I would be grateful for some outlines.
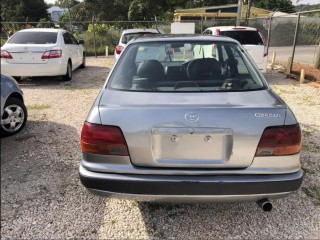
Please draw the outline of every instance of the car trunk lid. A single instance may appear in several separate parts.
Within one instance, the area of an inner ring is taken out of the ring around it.
[[[35,45],[37,46],[28,45],[28,46],[23,45],[17,46],[15,43],[14,46],[10,47],[9,46],[4,49],[3,50],[7,51],[12,57],[12,59],[7,59],[5,60],[9,63],[16,64],[44,64],[48,62],[48,59],[42,59],[43,54],[47,51],[52,50],[54,49],[56,45],[47,44],[44,46]]]
[[[99,107],[102,125],[115,125],[121,128],[127,142],[131,161],[134,166],[145,167],[188,168],[221,168],[226,169],[247,167],[251,165],[261,134],[266,127],[276,125],[283,125],[285,117],[286,106],[268,90],[241,92],[217,93],[178,93],[180,94],[131,92],[106,90],[102,96]]]

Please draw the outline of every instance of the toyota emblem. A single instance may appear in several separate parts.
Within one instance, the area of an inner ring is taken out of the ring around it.
[[[199,116],[198,114],[193,112],[190,112],[185,115],[185,119],[190,122],[197,122],[199,120]]]

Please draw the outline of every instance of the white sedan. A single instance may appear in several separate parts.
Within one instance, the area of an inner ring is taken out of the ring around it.
[[[1,71],[2,73],[13,77],[18,80],[24,76],[62,76],[63,80],[68,81],[72,79],[72,71],[78,68],[85,68],[85,53],[82,44],[85,43],[81,40],[78,42],[72,34],[65,30],[59,29],[44,29],[27,29],[19,31],[12,36],[1,48]]]

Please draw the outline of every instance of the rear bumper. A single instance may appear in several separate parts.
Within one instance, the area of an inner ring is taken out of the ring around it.
[[[3,74],[10,76],[32,76],[36,77],[41,76],[52,76],[65,75],[66,71],[67,63],[63,64],[61,59],[51,59],[47,62],[49,63],[39,64],[16,64],[8,63],[2,60],[1,61],[1,70]]]
[[[199,201],[197,200],[214,201],[255,201],[265,198],[277,198],[287,196],[289,193],[299,189],[302,183],[303,175],[302,171],[289,174],[269,175],[229,175],[207,176],[185,176],[151,175],[117,174],[99,173],[89,171],[80,165],[80,179],[83,185],[90,190],[96,193],[119,196],[123,198],[128,198],[140,200],[164,200],[168,201],[183,200]]]

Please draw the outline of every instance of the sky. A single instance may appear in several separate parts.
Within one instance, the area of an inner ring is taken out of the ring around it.
[[[307,4],[309,3],[311,5],[316,4],[320,4],[320,0],[298,0],[298,6],[300,4]],[[46,3],[50,3],[54,4],[55,2],[55,0],[45,0]],[[297,0],[292,0],[293,5],[296,5],[297,5],[297,4],[296,4]]]
[[[299,0],[298,3],[299,4],[296,4],[296,0],[294,0],[292,1],[293,5],[306,4],[310,3],[309,4],[309,5],[318,4],[320,4],[320,0]]]

